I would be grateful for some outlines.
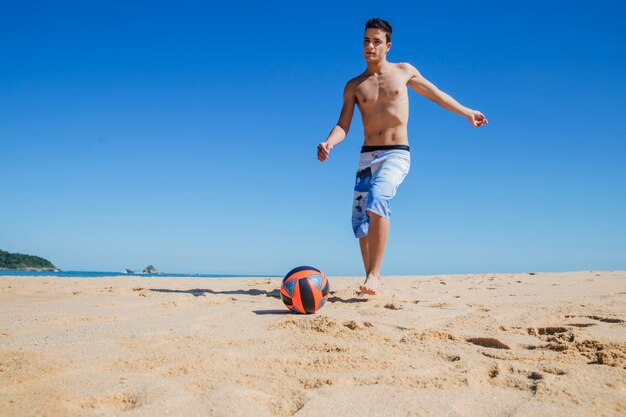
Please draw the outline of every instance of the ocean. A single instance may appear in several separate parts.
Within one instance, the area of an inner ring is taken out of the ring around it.
[[[18,270],[0,270],[0,276],[46,276],[64,278],[98,278],[120,276],[156,278],[162,277],[173,278],[228,278],[243,277],[248,278],[252,277],[271,278],[277,278],[277,275],[256,275],[234,274],[196,274],[174,273],[147,274],[141,273],[111,272],[87,271],[40,271]]]

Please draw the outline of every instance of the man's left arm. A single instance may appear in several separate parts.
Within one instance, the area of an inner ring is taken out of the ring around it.
[[[402,64],[409,73],[410,78],[407,84],[419,94],[435,102],[444,108],[468,119],[471,124],[477,128],[489,123],[484,115],[479,111],[468,108],[462,105],[449,95],[439,89],[433,84],[421,75],[416,68],[409,64]]]

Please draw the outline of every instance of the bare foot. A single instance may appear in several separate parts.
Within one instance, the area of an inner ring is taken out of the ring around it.
[[[371,274],[367,276],[363,285],[359,286],[359,288],[362,294],[377,295],[381,293],[381,285],[379,276]]]

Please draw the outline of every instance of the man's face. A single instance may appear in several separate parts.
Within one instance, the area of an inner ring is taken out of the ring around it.
[[[377,62],[385,58],[386,54],[391,46],[391,43],[387,43],[385,32],[380,29],[372,28],[368,28],[365,32],[363,43],[363,52],[366,62]]]

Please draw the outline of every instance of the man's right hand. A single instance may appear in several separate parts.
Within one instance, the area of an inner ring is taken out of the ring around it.
[[[333,149],[333,145],[331,145],[327,142],[322,142],[318,145],[317,152],[317,156],[319,161],[324,162],[328,160],[329,154],[332,149]]]

